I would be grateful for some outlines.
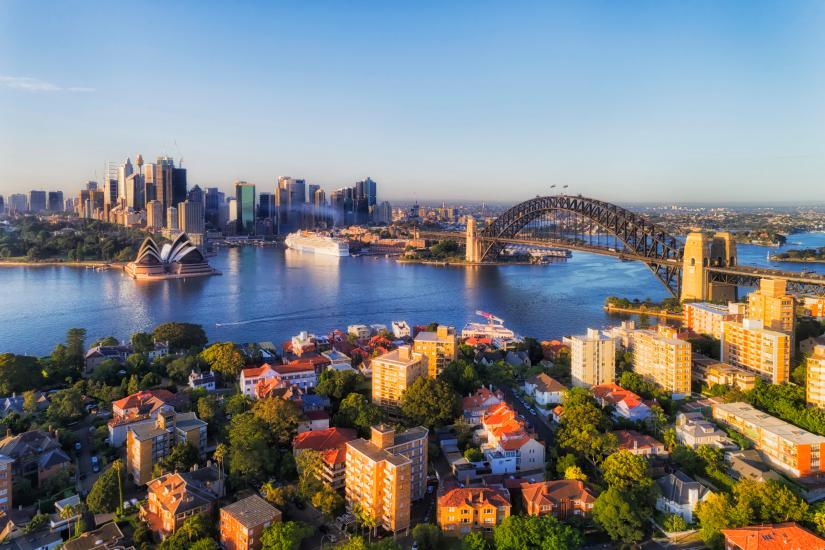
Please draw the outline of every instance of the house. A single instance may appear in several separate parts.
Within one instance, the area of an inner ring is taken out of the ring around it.
[[[11,413],[16,413],[22,415],[26,413],[24,406],[24,395],[13,393],[12,396],[0,397],[0,418],[4,418]],[[41,392],[34,392],[35,399],[36,413],[45,410],[49,405],[49,401],[45,394]]]
[[[123,543],[124,535],[116,523],[112,522],[104,525],[94,530],[85,532],[76,538],[68,541],[64,543],[62,550],[119,550],[126,547]]]
[[[731,451],[725,453],[724,458],[727,465],[728,472],[734,479],[738,480],[745,479],[762,482],[770,480],[779,481],[783,479],[777,472],[773,470],[763,458],[759,451],[752,449],[747,450]]]
[[[505,360],[508,364],[516,367],[520,366],[529,367],[532,365],[529,355],[528,351],[507,351],[505,356]]]
[[[133,353],[133,348],[128,345],[117,345],[115,346],[96,346],[89,349],[84,356],[85,372],[89,373],[95,370],[101,364],[106,361],[111,360],[115,361],[121,365],[125,364],[126,358]]]
[[[347,334],[354,337],[358,339],[368,339],[370,336],[370,329],[368,326],[360,324],[356,324],[354,325],[349,325],[347,328]]]
[[[693,522],[693,513],[697,505],[707,499],[712,494],[710,490],[681,471],[679,470],[655,480],[660,490],[660,494],[656,502],[656,509],[665,513],[679,515],[689,524]]]
[[[353,429],[334,427],[316,431],[308,431],[300,433],[293,439],[293,453],[296,457],[302,452],[309,450],[320,452],[323,460],[322,470],[319,474],[320,479],[336,490],[343,489],[345,481],[345,469],[346,443],[357,438],[357,432]]]
[[[722,529],[721,532],[725,540],[725,550],[825,550],[825,539],[819,537],[795,523],[788,522],[770,525],[758,525],[733,529]]]
[[[668,453],[663,443],[648,435],[641,434],[632,430],[619,430],[614,432],[618,440],[618,449],[630,451],[631,453],[648,457],[655,456],[666,456]]]
[[[462,405],[465,419],[472,424],[478,424],[485,413],[489,408],[504,401],[504,393],[500,390],[493,390],[482,385],[475,393],[462,398]]]
[[[474,362],[481,364],[487,367],[491,366],[505,359],[505,355],[503,351],[499,350],[478,350],[474,357]]]
[[[242,369],[239,380],[239,383],[242,394],[252,399],[257,399],[256,386],[263,380],[274,378],[277,376],[271,364],[266,363],[258,367],[248,368]]]
[[[216,377],[210,370],[204,373],[193,370],[190,374],[188,384],[191,389],[203,389],[208,392],[214,392],[216,388]]]
[[[399,339],[411,338],[411,333],[410,328],[406,321],[401,321],[394,321],[391,323],[392,331],[394,338]]]
[[[272,378],[266,378],[259,381],[255,389],[255,394],[258,399],[263,399],[271,397],[275,397],[294,402],[298,407],[302,407],[302,401],[305,396],[306,392],[297,386],[289,383],[283,382],[280,378],[274,377]]]
[[[505,519],[510,515],[511,505],[508,492],[504,489],[489,487],[459,488],[449,489],[437,499],[437,524],[445,534],[463,537],[473,531],[489,533]]]
[[[551,515],[559,519],[565,519],[572,516],[586,516],[592,511],[595,501],[595,497],[580,480],[565,480],[546,481],[535,483],[523,483],[521,487],[523,510],[529,515]]]
[[[56,501],[54,504],[55,513],[51,515],[49,525],[52,530],[60,532],[67,531],[74,522],[76,522],[80,514],[73,512],[81,501],[80,496],[76,494],[69,497]]]
[[[63,544],[63,540],[60,533],[47,530],[41,530],[34,533],[29,533],[13,538],[6,539],[4,542],[0,543],[0,550],[54,550],[60,548]]]
[[[13,490],[14,478],[13,471],[14,459],[4,455],[0,454],[0,514],[4,513],[8,514],[13,508]],[[4,537],[0,532],[0,541]]]
[[[643,402],[640,396],[613,383],[607,383],[592,386],[591,391],[596,399],[602,407],[611,406],[614,408],[613,415],[618,418],[624,418],[633,421],[643,421],[650,417],[652,413],[648,405]]]
[[[544,445],[527,432],[523,421],[507,403],[501,403],[491,407],[482,418],[482,428],[476,431],[473,437],[481,443],[480,448],[489,464],[493,474],[503,474],[543,470],[545,451]]]
[[[301,331],[298,335],[292,337],[291,342],[291,352],[298,356],[302,356],[303,354],[317,351],[316,336],[305,331]]]
[[[141,519],[147,522],[149,529],[163,538],[177,531],[186,519],[201,512],[211,514],[214,502],[224,496],[224,484],[223,475],[216,467],[208,466],[187,472],[166,474],[149,482],[147,487],[148,491],[147,501],[141,505],[139,513]]]
[[[316,363],[312,361],[297,360],[285,365],[278,365],[271,368],[274,373],[274,377],[283,383],[288,383],[299,387],[303,389],[309,389],[314,388],[317,384],[317,380]]]
[[[328,429],[330,426],[330,416],[328,412],[321,410],[313,410],[304,413],[304,419],[299,422],[297,429],[299,433],[311,431],[315,431]]]
[[[322,357],[329,361],[328,370],[345,371],[355,371],[352,366],[352,359],[345,354],[335,349],[331,349],[320,354]]]
[[[32,430],[15,436],[8,435],[0,441],[0,454],[12,460],[12,474],[15,478],[24,477],[34,481],[38,484],[60,472],[71,465],[71,459],[62,449],[55,432],[49,432],[41,430]]]
[[[679,413],[676,418],[675,429],[677,441],[682,444],[692,448],[696,448],[700,445],[708,445],[720,448],[724,448],[734,446],[733,442],[728,438],[726,433],[711,422],[705,419],[704,414],[697,412],[690,412],[686,413]]]
[[[130,427],[138,423],[145,422],[152,423],[158,412],[162,407],[166,406],[178,409],[187,405],[190,398],[184,393],[175,394],[167,390],[158,389],[156,390],[144,390],[125,397],[112,403],[112,417],[108,423],[110,446],[119,447],[125,444],[128,431]]]
[[[260,550],[262,546],[262,535],[264,530],[272,524],[282,522],[282,515],[280,511],[258,495],[252,495],[220,509],[219,529],[221,546],[226,550]]]
[[[551,404],[559,404],[563,402],[563,399],[568,389],[563,385],[545,373],[541,373],[527,379],[524,384],[524,391],[535,399],[538,405],[545,407]]]
[[[556,424],[560,424],[564,413],[564,405],[558,405],[552,409],[550,415],[552,422]]]

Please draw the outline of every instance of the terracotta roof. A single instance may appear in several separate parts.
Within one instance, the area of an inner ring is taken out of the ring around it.
[[[272,366],[266,363],[258,367],[248,368],[243,369],[241,375],[245,378],[253,378],[261,376],[268,372],[272,372]]]
[[[726,546],[731,545],[743,550],[825,550],[825,540],[792,522],[778,524],[746,527],[720,530],[726,541]]]
[[[663,447],[663,443],[648,435],[641,434],[632,430],[620,430],[614,432],[617,437],[619,445],[619,449],[631,450],[636,449],[642,449],[658,447]]]
[[[135,393],[118,400],[112,403],[113,406],[123,410],[129,409],[146,407],[153,410],[164,404],[173,402],[178,400],[178,396],[167,390],[163,389],[146,390]]]
[[[624,402],[627,407],[632,409],[643,404],[641,397],[636,394],[617,385],[612,383],[593,386],[590,390],[596,398],[606,401],[614,405]]]
[[[251,529],[269,522],[280,521],[282,515],[280,511],[258,495],[252,495],[220,509],[222,514],[227,514],[233,518],[248,529]]]
[[[539,506],[543,504],[550,504],[558,506],[561,501],[566,500],[570,500],[585,503],[593,503],[595,499],[594,495],[589,492],[582,481],[578,480],[557,480],[534,483],[524,483],[521,485],[523,497],[526,501]]]
[[[308,361],[298,360],[285,365],[280,365],[272,368],[273,371],[281,375],[294,374],[304,372],[315,372],[315,367],[313,363]]]
[[[482,487],[478,488],[456,488],[448,491],[438,498],[438,507],[457,507],[468,505],[475,507],[485,505],[491,505],[496,507],[503,506],[510,506],[509,494],[506,490],[489,487]]]
[[[549,393],[560,392],[567,391],[566,387],[545,373],[541,373],[528,379],[528,383],[536,386],[538,391]]]
[[[329,464],[343,463],[345,460],[345,446],[347,442],[357,438],[357,432],[353,429],[332,427],[323,430],[304,432],[297,435],[293,441],[293,450],[305,450],[309,449],[323,452],[325,461]]]
[[[209,468],[204,468],[200,471],[166,474],[149,482],[147,486],[149,492],[155,495],[160,506],[173,514],[177,514],[209,504],[221,496],[212,492],[211,486],[201,480],[204,474],[208,474]]]
[[[464,410],[470,410],[479,408],[488,400],[493,397],[497,398],[503,402],[504,396],[500,389],[494,392],[485,387],[480,387],[474,395],[463,397],[462,402]]]

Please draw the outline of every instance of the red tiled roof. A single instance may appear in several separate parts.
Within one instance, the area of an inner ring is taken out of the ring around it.
[[[281,375],[300,373],[301,372],[315,371],[315,367],[311,362],[299,360],[286,365],[279,365],[272,368],[273,371]]]
[[[648,435],[642,434],[632,430],[619,430],[614,432],[617,437],[619,445],[619,449],[629,450],[636,449],[644,449],[658,447],[662,447],[663,443]]]
[[[777,524],[745,527],[733,529],[724,529],[720,531],[724,535],[727,547],[735,547],[744,550],[825,550],[825,540],[792,522]]]
[[[474,395],[469,396],[462,398],[463,410],[472,410],[481,407],[483,403],[492,397],[496,397],[503,402],[504,396],[500,389],[494,392],[485,387],[480,387]]]
[[[506,490],[489,487],[482,487],[478,488],[456,488],[448,491],[443,495],[438,498],[438,507],[457,507],[465,505],[475,506],[490,505],[497,507],[502,506],[510,506],[509,495]]]
[[[272,371],[272,366],[266,363],[258,367],[246,368],[242,370],[242,376],[245,378],[253,378],[258,377],[263,375],[269,371]]]
[[[176,400],[176,394],[164,389],[158,389],[156,390],[146,390],[135,393],[113,402],[113,406],[124,410],[141,407],[154,398],[164,403],[170,402]]]
[[[327,429],[300,433],[293,439],[293,449],[298,450],[305,450],[309,449],[323,452],[325,461],[330,464],[334,464],[344,462],[346,443],[357,438],[357,432],[353,429],[332,427]]]
[[[583,503],[593,503],[596,499],[587,489],[582,481],[578,480],[556,480],[534,483],[524,483],[521,485],[523,497],[526,501],[540,506],[543,503],[550,503],[557,505],[563,500],[570,500]]]
[[[640,396],[613,383],[608,383],[591,387],[591,391],[596,398],[609,402],[614,405],[624,402],[627,407],[632,409],[644,403]]]

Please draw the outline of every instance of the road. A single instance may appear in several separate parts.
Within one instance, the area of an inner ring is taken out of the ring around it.
[[[73,431],[77,440],[81,443],[81,449],[78,453],[75,449],[74,454],[76,469],[76,487],[79,494],[86,495],[100,474],[92,471],[91,461],[92,451],[90,432],[89,428],[94,415],[87,415],[83,419]]]
[[[522,403],[515,394],[513,389],[504,387],[505,399],[510,405],[514,407],[517,412],[529,422],[531,427],[536,431],[539,437],[545,444],[547,448],[551,447],[554,440],[554,432],[546,419],[537,414],[531,413],[527,406]]]

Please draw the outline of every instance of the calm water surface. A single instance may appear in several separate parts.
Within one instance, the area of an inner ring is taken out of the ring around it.
[[[617,322],[617,317],[605,314],[601,306],[608,295],[662,300],[668,294],[643,264],[576,252],[570,260],[546,266],[439,267],[399,263],[386,258],[335,258],[305,254],[279,248],[243,248],[224,250],[209,260],[224,275],[200,279],[137,282],[116,271],[101,272],[67,267],[0,267],[0,352],[47,354],[71,327],[86,327],[90,340],[111,334],[121,339],[165,321],[183,321],[203,324],[211,340],[282,342],[301,330],[321,332],[355,323],[379,323],[388,325],[392,320],[405,319],[412,325],[436,321],[461,327],[480,309],[496,313],[516,332],[541,338],[558,337]],[[739,262],[767,265],[766,254],[777,250],[754,246],[739,246]],[[792,235],[787,248],[825,246],[824,233]],[[788,263],[781,266],[790,270],[812,269],[825,273],[825,263],[812,267]]]

